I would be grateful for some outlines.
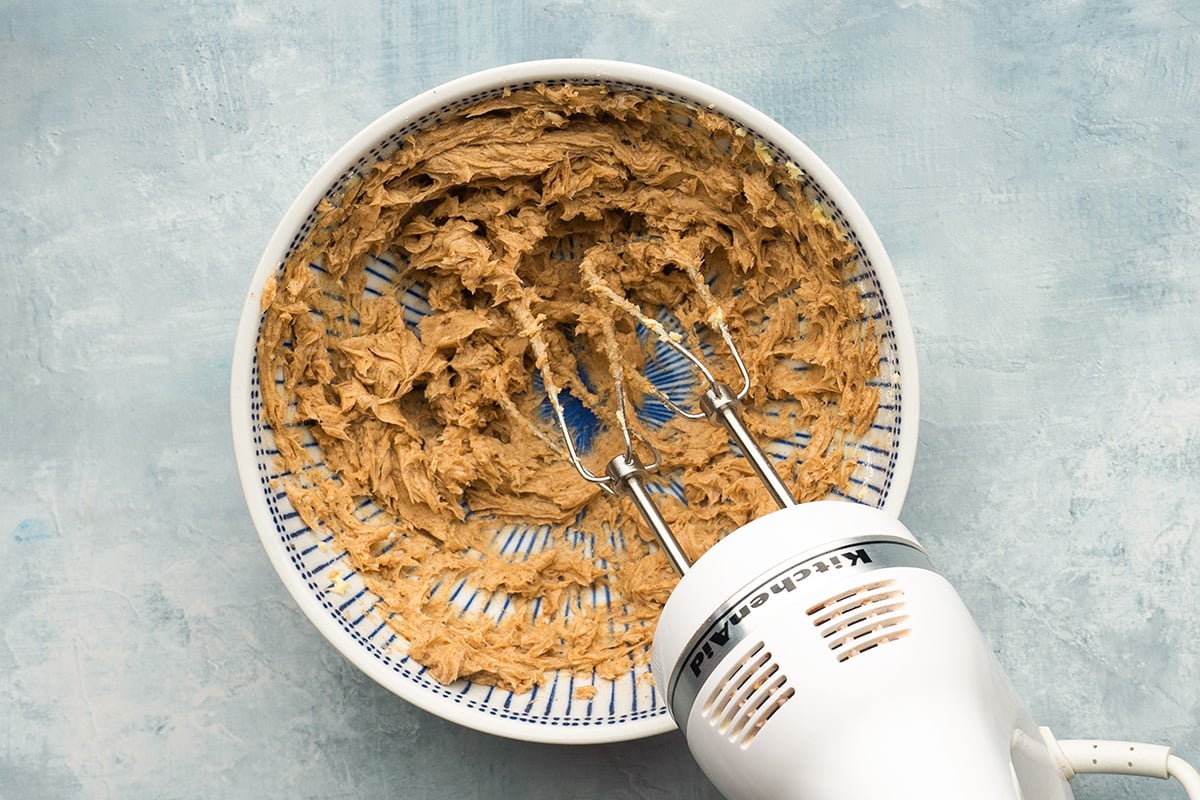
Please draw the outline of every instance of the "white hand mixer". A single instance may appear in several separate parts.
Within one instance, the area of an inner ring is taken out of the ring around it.
[[[1069,781],[1077,772],[1103,772],[1179,779],[1190,798],[1200,798],[1200,774],[1164,746],[1108,741],[1061,741],[1033,722],[955,589],[932,565],[926,552],[901,522],[874,508],[843,501],[797,502],[736,414],[751,379],[719,311],[708,315],[741,373],[743,387],[738,393],[721,383],[695,353],[629,303],[616,302],[694,366],[707,384],[697,411],[683,408],[664,393],[650,390],[675,413],[723,425],[781,508],[728,534],[693,564],[673,536],[645,486],[649,471],[658,466],[657,452],[648,467],[635,453],[635,439],[654,452],[628,425],[621,365],[612,361],[618,423],[626,450],[609,462],[603,476],[592,473],[581,460],[549,371],[542,367],[546,387],[572,463],[586,479],[633,500],[681,578],[657,622],[651,668],[695,759],[715,786],[730,800],[917,798],[925,800],[1071,800]],[[601,295],[609,290],[593,281],[592,290]]]

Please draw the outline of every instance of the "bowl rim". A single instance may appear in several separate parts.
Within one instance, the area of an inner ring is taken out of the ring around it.
[[[677,726],[667,714],[610,724],[536,725],[492,716],[394,678],[395,674],[333,621],[306,584],[279,543],[271,513],[262,493],[251,433],[252,366],[262,317],[260,306],[264,284],[275,273],[310,212],[340,178],[394,132],[451,101],[504,86],[541,81],[609,81],[641,85],[677,95],[743,123],[792,157],[831,198],[856,234],[862,251],[868,256],[888,306],[903,383],[898,417],[903,420],[891,480],[882,510],[898,517],[905,499],[915,458],[919,415],[919,387],[915,346],[910,323],[895,271],[879,237],[856,200],[830,168],[794,134],[756,108],[706,83],[663,69],[625,61],[583,58],[526,61],[490,68],[455,78],[410,98],[374,120],[336,150],[305,185],[278,223],[260,258],[244,302],[237,329],[231,366],[230,409],[235,461],[250,516],[272,566],[306,617],[338,651],[369,677],[413,705],[442,718],[476,730],[519,740],[544,743],[589,744],[632,740],[669,731]]]

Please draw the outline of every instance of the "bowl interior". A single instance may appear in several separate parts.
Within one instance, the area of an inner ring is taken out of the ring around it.
[[[272,378],[260,375],[254,353],[260,317],[258,300],[267,277],[277,271],[313,228],[320,198],[334,198],[376,162],[390,158],[411,133],[432,126],[464,106],[505,91],[551,81],[602,82],[615,89],[668,97],[686,104],[710,106],[714,98],[728,101],[715,107],[761,140],[776,158],[794,162],[804,170],[806,189],[851,239],[858,253],[852,277],[880,339],[879,410],[870,432],[847,448],[858,464],[844,498],[898,513],[907,484],[915,438],[915,375],[910,334],[888,260],[857,205],[828,169],[794,138],[775,129],[769,120],[712,90],[668,74],[640,69],[622,78],[618,68],[565,71],[560,63],[521,75],[501,72],[425,94],[376,122],[337,154],[295,202],[264,254],[245,308],[235,353],[233,389],[234,437],[245,493],[263,544],[285,584],[314,624],[356,665],[400,696],[440,716],[483,731],[526,740],[558,742],[596,742],[631,739],[673,729],[662,692],[644,674],[650,667],[632,664],[627,676],[612,681],[561,671],[550,682],[521,695],[464,680],[448,686],[439,683],[405,653],[405,643],[389,628],[372,595],[328,532],[306,526],[280,486],[273,433],[263,418],[259,382]],[[498,548],[520,559],[542,547],[543,529],[509,525],[495,531]],[[385,254],[369,267],[368,290],[384,292],[398,278],[396,263]],[[654,364],[665,380],[690,380],[688,370],[661,353]],[[429,311],[419,292],[407,294],[405,312],[413,323]],[[803,431],[792,441],[772,442],[770,448],[779,451],[805,445]],[[360,511],[365,518],[378,511],[367,502]],[[444,592],[464,591],[464,587],[446,586]],[[592,688],[579,693],[581,681]]]

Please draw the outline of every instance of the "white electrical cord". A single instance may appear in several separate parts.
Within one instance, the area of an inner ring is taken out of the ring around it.
[[[1131,742],[1100,740],[1057,740],[1049,728],[1043,727],[1039,730],[1065,778],[1069,781],[1077,774],[1093,773],[1130,775],[1165,779],[1174,778],[1179,782],[1191,800],[1200,800],[1200,772],[1182,759],[1172,753],[1171,748],[1166,746]]]
[[[1180,782],[1189,798],[1200,798],[1200,772],[1178,756],[1173,755],[1168,758],[1168,770],[1173,777]]]

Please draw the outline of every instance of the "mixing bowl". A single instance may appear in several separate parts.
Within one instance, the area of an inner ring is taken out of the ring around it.
[[[879,411],[867,436],[847,444],[857,464],[844,500],[875,506],[897,516],[905,495],[915,451],[918,413],[915,353],[904,305],[888,256],[862,210],[833,172],[793,135],[760,112],[724,92],[680,75],[630,63],[571,59],[521,63],[472,74],[427,91],[380,117],[345,144],[311,179],[283,217],[262,256],[252,280],[238,327],[232,368],[231,409],[236,461],[250,514],[271,563],[305,615],[336,648],[365,673],[402,698],[438,716],[481,731],[529,741],[583,743],[628,740],[673,729],[661,692],[646,678],[646,665],[631,665],[629,674],[611,681],[592,677],[587,692],[578,692],[579,675],[561,670],[550,681],[521,694],[463,680],[444,686],[406,654],[405,645],[375,610],[376,600],[327,532],[306,526],[281,487],[272,432],[264,420],[255,347],[261,325],[263,289],[313,227],[320,201],[335,198],[368,167],[393,155],[411,133],[433,126],[465,105],[505,92],[544,83],[602,83],[616,89],[662,97],[721,114],[759,141],[774,158],[799,166],[809,196],[845,231],[857,253],[850,280],[858,290],[879,338]],[[536,539],[534,530],[514,530],[509,537],[515,551]]]

